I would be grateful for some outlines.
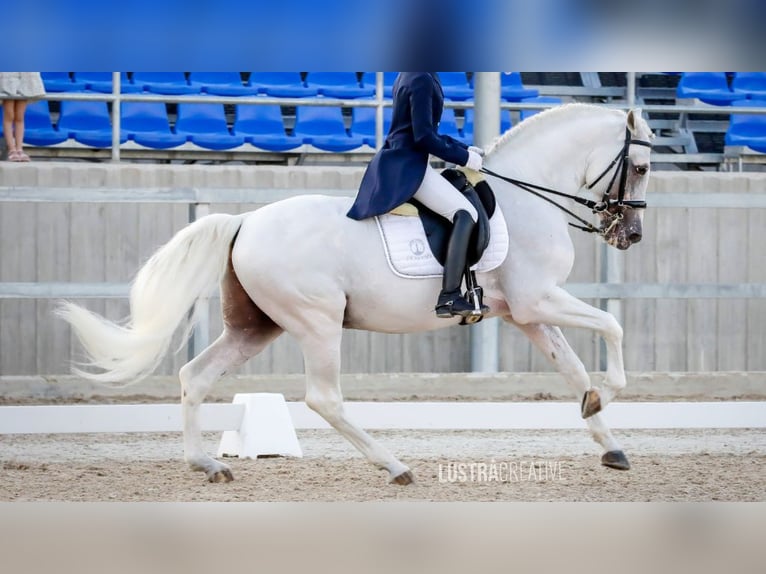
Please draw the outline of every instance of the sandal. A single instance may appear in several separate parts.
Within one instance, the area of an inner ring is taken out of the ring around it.
[[[32,160],[31,159],[26,153],[22,151],[18,151],[17,154],[18,161],[25,162],[29,162]]]
[[[19,154],[16,150],[12,150],[8,152],[7,160],[13,162],[17,162],[21,161]]]

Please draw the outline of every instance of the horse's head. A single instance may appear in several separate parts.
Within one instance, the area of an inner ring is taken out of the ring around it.
[[[627,114],[625,128],[620,130],[619,139],[599,147],[594,153],[586,171],[585,180],[589,189],[597,189],[604,208],[598,212],[601,233],[608,244],[623,250],[640,241],[642,237],[643,211],[650,170],[650,148],[653,135],[646,121],[642,118],[640,109],[632,109]],[[616,145],[622,145],[621,151],[615,156]]]

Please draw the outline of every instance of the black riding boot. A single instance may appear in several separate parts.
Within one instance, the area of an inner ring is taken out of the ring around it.
[[[444,265],[443,282],[442,289],[435,309],[437,317],[444,318],[449,318],[457,315],[465,317],[473,315],[482,315],[486,311],[486,307],[481,311],[477,311],[474,306],[463,297],[460,291],[463,275],[466,267],[467,249],[474,223],[469,213],[463,209],[454,214],[453,226],[448,245],[446,260]]]

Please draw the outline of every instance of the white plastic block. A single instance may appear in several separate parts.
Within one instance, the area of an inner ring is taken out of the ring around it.
[[[233,404],[245,404],[240,430],[236,431],[225,431],[222,436],[217,453],[219,457],[225,456],[255,459],[259,456],[270,456],[274,455],[285,456],[302,457],[302,451],[296,435],[293,423],[283,395],[278,393],[243,393],[234,395]]]

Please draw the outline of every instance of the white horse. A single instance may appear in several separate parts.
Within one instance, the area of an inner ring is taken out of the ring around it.
[[[136,380],[152,372],[167,351],[175,331],[185,321],[193,304],[220,284],[224,329],[219,338],[180,370],[185,459],[193,469],[204,471],[211,482],[233,480],[229,467],[206,454],[201,443],[199,406],[219,376],[252,358],[286,330],[301,344],[305,362],[307,403],[375,465],[388,471],[392,482],[406,485],[414,479],[411,470],[345,415],[340,385],[341,339],[344,328],[391,333],[407,333],[450,327],[460,320],[437,318],[433,312],[440,279],[399,279],[389,268],[374,220],[354,221],[345,216],[352,199],[299,195],[241,215],[212,214],[188,225],[157,251],[138,272],[130,293],[131,319],[122,327],[71,303],[62,303],[57,313],[70,323],[99,373],[76,372],[93,380],[107,382]],[[605,451],[601,463],[616,468],[629,469],[627,458],[598,413],[626,384],[621,347],[623,330],[612,315],[576,299],[562,288],[574,264],[574,249],[567,227],[568,217],[561,209],[497,177],[488,177],[509,227],[508,257],[498,269],[479,275],[491,313],[518,327],[549,359],[582,401],[582,413],[593,436]],[[494,172],[570,193],[618,196],[619,177],[599,177],[622,166],[613,160],[621,148],[630,155],[625,163],[624,197],[637,205],[644,197],[648,183],[650,130],[637,109],[627,112],[573,103],[535,115],[503,135],[486,151],[485,166]],[[594,389],[584,366],[562,335],[560,327],[581,327],[596,331],[606,342],[608,361],[604,386]],[[623,250],[641,238],[643,211],[617,206],[615,201],[602,213],[602,236],[612,245]],[[562,206],[575,208],[571,199],[557,199]]]

